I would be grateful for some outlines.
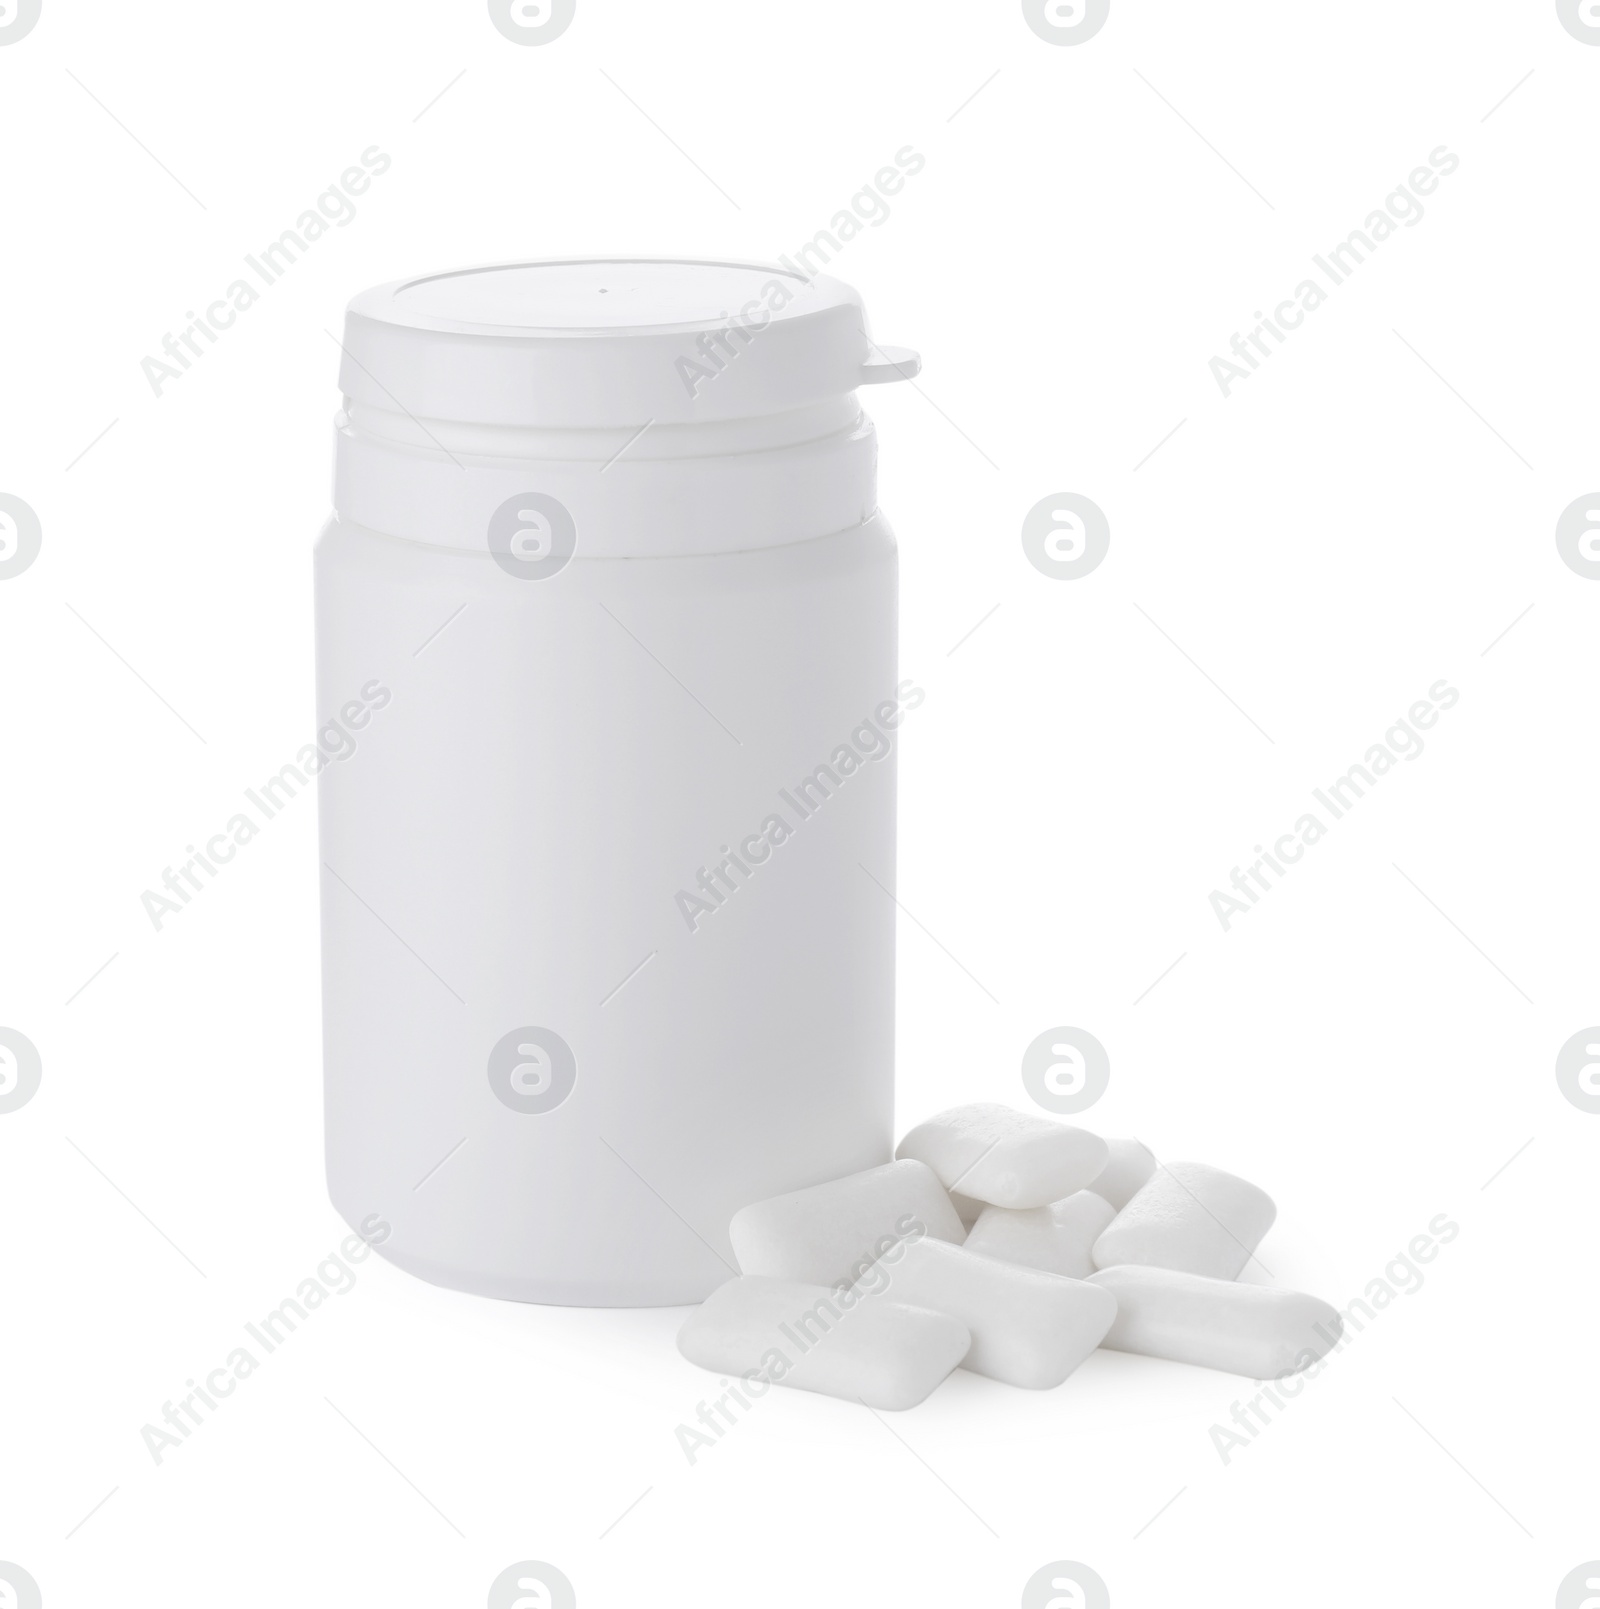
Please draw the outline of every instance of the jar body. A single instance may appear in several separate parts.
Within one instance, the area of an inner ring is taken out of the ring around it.
[[[896,686],[896,549],[877,514],[847,531],[779,546],[661,558],[576,557],[547,580],[519,580],[489,553],[396,539],[335,518],[316,548],[318,707],[324,721],[359,705],[351,750],[320,775],[326,1143],[330,1196],[351,1224],[379,1213],[391,1231],[375,1249],[424,1279],[492,1296],[573,1305],[644,1305],[695,1302],[736,1272],[725,1229],[741,1204],[888,1161],[892,1137],[895,779],[899,719],[922,695]]]

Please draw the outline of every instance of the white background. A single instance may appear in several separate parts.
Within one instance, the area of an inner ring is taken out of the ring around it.
[[[538,49],[503,40],[480,3],[46,4],[37,30],[0,54],[1,485],[41,517],[40,559],[0,589],[4,841],[0,1019],[40,1047],[43,1087],[0,1123],[0,1549],[38,1578],[46,1605],[476,1605],[513,1560],[556,1562],[585,1604],[1010,1604],[1048,1560],[1091,1563],[1116,1604],[1542,1604],[1600,1545],[1593,1460],[1597,1119],[1561,1098],[1553,1058],[1596,1009],[1595,650],[1600,587],[1559,560],[1556,516],[1596,484],[1598,49],[1564,32],[1552,5],[1117,1],[1101,34],[1071,49],[1037,39],[1016,5],[583,1],[567,34]],[[829,268],[863,291],[878,339],[920,349],[924,378],[867,396],[881,435],[881,499],[902,543],[902,669],[928,690],[901,748],[899,1124],[964,1099],[1022,1102],[1021,1051],[1053,1024],[1087,1028],[1110,1050],[1111,1090],[1083,1122],[1259,1181],[1281,1209],[1261,1256],[1277,1280],[1346,1304],[1441,1211],[1462,1226],[1416,1293],[1398,1300],[1227,1467],[1208,1436],[1249,1382],[1102,1351],[1057,1391],[1030,1394],[959,1372],[919,1410],[878,1419],[837,1401],[776,1391],[691,1468],[673,1436],[716,1384],[674,1352],[679,1313],[524,1308],[433,1289],[375,1260],[157,1468],[139,1435],[345,1236],[322,1186],[314,806],[297,802],[159,935],[138,897],[311,736],[310,546],[327,511],[339,318],[354,291],[407,272],[527,256],[636,253],[770,258],[803,245],[908,143],[927,166]],[[394,160],[360,205],[158,400],[139,363],[375,143]],[[1461,700],[1285,880],[1225,934],[1207,898],[1443,677]],[[1207,365],[1443,144],[1460,169],[1227,400]],[[1109,558],[1082,581],[1039,574],[1018,540],[1025,511],[1058,490],[1093,497],[1111,521]]]

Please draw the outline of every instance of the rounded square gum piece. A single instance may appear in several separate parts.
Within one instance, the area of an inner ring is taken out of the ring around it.
[[[983,1256],[944,1242],[923,1239],[892,1253],[865,1275],[860,1285],[877,1290],[877,1298],[945,1312],[970,1330],[973,1343],[961,1366],[1011,1385],[1046,1390],[1063,1382],[1100,1343],[1115,1317],[1115,1300],[1100,1286]]]
[[[971,1252],[1084,1281],[1095,1271],[1090,1251],[1097,1237],[1114,1220],[1115,1208],[1097,1193],[1086,1189],[1044,1207],[1025,1209],[986,1207],[973,1225],[964,1244]]]
[[[895,1156],[920,1160],[933,1169],[947,1189],[988,1204],[1021,1209],[1047,1205],[1085,1187],[1104,1167],[1109,1154],[1105,1142],[1093,1133],[992,1103],[978,1103],[952,1108],[914,1127],[902,1139]]]
[[[741,1273],[822,1285],[849,1283],[901,1238],[924,1235],[960,1244],[966,1233],[944,1187],[929,1168],[916,1160],[903,1160],[747,1205],[734,1214],[728,1231]]]
[[[1227,1280],[1237,1279],[1276,1217],[1276,1208],[1270,1197],[1252,1183],[1200,1163],[1176,1162],[1161,1166],[1116,1217],[1094,1244],[1093,1256],[1097,1269],[1119,1264],[1146,1264]]]
[[[892,1411],[915,1407],[960,1363],[971,1343],[965,1325],[945,1314],[892,1301],[877,1301],[851,1290],[743,1275],[718,1288],[687,1320],[677,1336],[681,1355],[701,1367],[740,1379],[749,1395],[761,1395],[769,1385],[781,1384]]]
[[[1142,1142],[1132,1138],[1107,1138],[1109,1157],[1104,1168],[1087,1187],[1120,1211],[1157,1170],[1158,1164],[1156,1157]]]
[[[1104,1268],[1090,1280],[1114,1294],[1117,1314],[1102,1344],[1107,1347],[1225,1371],[1265,1381],[1296,1373],[1326,1355],[1342,1335],[1342,1315],[1327,1302],[1306,1294],[1149,1266],[1122,1265]]]

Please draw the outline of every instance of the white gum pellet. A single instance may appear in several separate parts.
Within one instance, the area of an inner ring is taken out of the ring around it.
[[[1116,1215],[1112,1204],[1087,1188],[1047,1206],[1029,1209],[985,1208],[968,1233],[965,1250],[1078,1280],[1085,1280],[1095,1271],[1090,1248]]]
[[[1138,1140],[1130,1138],[1111,1138],[1106,1140],[1109,1158],[1105,1166],[1087,1187],[1120,1211],[1157,1170],[1158,1164],[1155,1155]]]
[[[930,1166],[948,1189],[989,1204],[1021,1209],[1046,1205],[1082,1189],[1104,1168],[1108,1155],[1105,1141],[1088,1132],[991,1103],[978,1103],[950,1109],[911,1129],[901,1141],[895,1156],[920,1160]]]
[[[1090,1281],[1115,1296],[1117,1312],[1103,1343],[1106,1347],[1244,1375],[1265,1381],[1296,1373],[1325,1355],[1339,1341],[1342,1317],[1330,1304],[1306,1294],[1149,1266],[1120,1265],[1101,1269]]]
[[[1152,1265],[1227,1280],[1238,1277],[1276,1216],[1275,1204],[1263,1191],[1246,1181],[1203,1164],[1178,1162],[1161,1166],[1125,1206],[1093,1245],[1093,1258],[1098,1269],[1120,1264]]]
[[[1116,1301],[1100,1286],[983,1256],[944,1242],[925,1239],[904,1247],[893,1266],[874,1265],[863,1281],[876,1283],[882,1299],[940,1311],[960,1321],[972,1333],[971,1347],[962,1364],[965,1369],[1017,1386],[1043,1390],[1060,1384],[1099,1345],[1115,1317]]]
[[[977,1219],[987,1208],[989,1204],[951,1190],[949,1197],[964,1228],[969,1231]]]
[[[927,1166],[917,1160],[901,1160],[836,1180],[747,1205],[733,1216],[728,1232],[741,1273],[821,1285],[849,1283],[899,1241],[924,1235],[958,1244],[966,1233],[944,1187]]]
[[[725,1383],[736,1404],[745,1406],[775,1383],[829,1395],[881,1409],[902,1410],[919,1404],[960,1362],[971,1345],[967,1327],[950,1315],[889,1300],[874,1300],[863,1291],[744,1275],[718,1288],[687,1320],[678,1334],[678,1350],[692,1363],[732,1378]]]

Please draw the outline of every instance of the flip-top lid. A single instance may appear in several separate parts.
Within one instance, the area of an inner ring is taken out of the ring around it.
[[[350,399],[424,419],[546,428],[599,428],[710,421],[779,412],[919,372],[920,360],[906,349],[878,347],[870,339],[860,295],[838,280],[762,264],[660,259],[531,261],[395,281],[357,295],[347,313],[340,386]]]

